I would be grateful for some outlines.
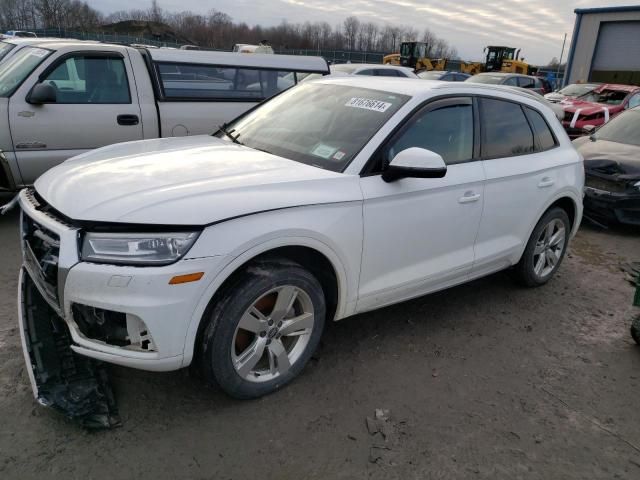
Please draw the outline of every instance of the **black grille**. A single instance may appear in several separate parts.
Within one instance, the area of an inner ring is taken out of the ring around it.
[[[60,240],[58,235],[35,222],[32,218],[23,213],[23,221],[22,230],[23,238],[24,260],[31,274],[35,277],[34,280],[41,288],[50,301],[58,305],[58,265]]]

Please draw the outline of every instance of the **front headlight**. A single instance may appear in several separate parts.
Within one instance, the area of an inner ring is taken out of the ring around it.
[[[640,181],[639,181],[633,185],[636,187],[640,192]]]
[[[127,265],[167,265],[175,262],[184,256],[198,238],[199,232],[153,233],[142,234],[122,233],[95,233],[89,232],[84,235],[81,252],[82,261]]]

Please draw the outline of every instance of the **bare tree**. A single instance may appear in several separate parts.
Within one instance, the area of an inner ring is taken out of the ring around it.
[[[350,16],[345,19],[343,23],[344,35],[346,42],[346,48],[349,50],[355,50],[357,37],[360,29],[360,22],[356,16]]]
[[[377,23],[369,21],[363,23],[355,16],[348,17],[340,24],[333,27],[328,22],[306,22],[302,24],[292,24],[285,21],[276,26],[266,27],[259,25],[250,26],[244,23],[235,23],[229,15],[214,9],[205,14],[188,11],[174,12],[164,11],[155,0],[150,1],[148,9],[136,8],[115,12],[105,17],[82,0],[0,0],[0,30],[50,28],[78,31],[98,31],[101,26],[126,21],[159,22],[167,24],[178,38],[183,38],[202,46],[224,49],[230,48],[236,43],[257,43],[262,40],[267,40],[277,49],[308,49],[318,51],[322,49],[375,51],[387,53],[399,51],[401,41],[415,41],[419,38],[427,44],[427,55],[433,57],[442,56],[453,58],[458,52],[447,42],[426,29],[420,34],[415,29],[387,24],[382,27]]]

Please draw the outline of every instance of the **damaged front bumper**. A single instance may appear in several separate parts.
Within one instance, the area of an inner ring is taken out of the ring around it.
[[[115,427],[121,425],[115,401],[103,363],[80,355],[72,351],[70,334],[66,324],[46,301],[27,271],[23,267],[20,272],[19,285],[19,324],[24,356],[34,396],[40,404],[56,409],[85,427],[90,429]]]
[[[39,210],[40,205],[32,192],[23,190],[19,195],[22,210],[20,230],[23,262],[19,277],[18,306],[20,333],[27,370],[35,398],[40,404],[54,408],[88,428],[109,428],[120,424],[114,398],[103,363],[80,355],[72,350],[72,338],[61,307],[64,303],[64,285],[69,271],[78,261],[76,243],[77,229],[65,224],[47,212]]]
[[[613,192],[589,186],[585,187],[584,207],[586,215],[600,219],[618,222],[622,224],[640,226],[640,193],[618,192]]]

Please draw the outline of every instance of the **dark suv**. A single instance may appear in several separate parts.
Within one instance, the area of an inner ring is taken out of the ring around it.
[[[542,95],[547,92],[540,78],[527,75],[496,72],[492,72],[490,73],[481,73],[473,76],[464,81],[466,82],[490,84],[515,86],[532,90]]]

